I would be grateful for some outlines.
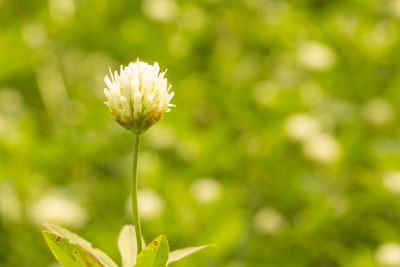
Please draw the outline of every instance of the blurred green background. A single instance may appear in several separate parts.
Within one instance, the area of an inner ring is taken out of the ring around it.
[[[116,69],[136,59],[160,63],[173,87],[175,108],[143,135],[140,159],[140,205],[144,235],[147,241],[164,232],[168,236],[171,249],[216,242],[218,247],[205,250],[172,266],[225,266],[232,267],[283,266],[345,266],[349,267],[400,266],[400,129],[397,125],[400,107],[400,0],[207,0],[203,1],[149,0],[142,1],[102,0],[0,0],[0,266],[57,266],[40,233],[42,222],[54,222],[76,232],[120,262],[116,243],[119,231],[124,224],[131,223],[128,204],[133,136],[114,121],[103,103],[104,78],[109,68]]]

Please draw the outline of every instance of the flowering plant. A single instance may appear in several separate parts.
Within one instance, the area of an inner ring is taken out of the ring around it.
[[[105,81],[107,88],[103,89],[107,99],[106,104],[115,120],[126,129],[134,133],[133,165],[132,170],[132,208],[134,225],[126,225],[122,228],[118,240],[118,246],[122,260],[122,267],[164,267],[210,245],[206,245],[186,248],[170,252],[167,238],[162,234],[146,245],[142,235],[138,207],[137,190],[138,192],[137,166],[139,153],[140,135],[161,119],[163,113],[170,111],[170,107],[175,106],[169,103],[175,93],[170,91],[171,87],[165,77],[165,72],[160,73],[160,68],[157,62],[152,65],[138,60],[125,67],[121,66],[120,72],[110,72],[110,77],[106,76]],[[48,246],[55,257],[64,267],[114,267],[118,266],[110,257],[100,250],[93,248],[90,243],[77,235],[59,226],[45,223],[43,234]]]

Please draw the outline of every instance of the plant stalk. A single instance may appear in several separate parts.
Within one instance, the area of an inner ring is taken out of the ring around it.
[[[138,171],[137,170],[138,160],[139,148],[140,138],[140,134],[135,134],[134,143],[133,159],[132,170],[132,208],[133,220],[135,228],[137,245],[137,254],[141,253],[142,247],[142,237],[140,221],[139,217],[138,204],[138,199],[137,195],[138,191],[138,179],[137,175]]]

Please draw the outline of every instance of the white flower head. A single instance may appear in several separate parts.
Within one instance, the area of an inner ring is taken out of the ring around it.
[[[387,243],[385,243],[380,245],[377,249],[375,253],[376,262],[378,263],[378,266],[383,267],[393,267],[400,266],[400,244],[391,242]]]
[[[282,231],[287,225],[287,223],[285,219],[279,212],[274,209],[270,207],[265,207],[258,211],[255,215],[253,219],[253,224],[256,230],[261,233],[264,234],[269,234],[271,235],[276,234]]]
[[[87,210],[81,205],[77,202],[67,197],[60,194],[54,193],[50,193],[43,196],[32,205],[29,210],[30,214],[29,214],[33,222],[39,225],[46,222],[53,223],[65,226],[77,227],[78,228],[83,227],[88,222],[89,218]]]
[[[198,202],[205,204],[210,204],[216,201],[217,201],[221,194],[221,186],[215,179],[206,177],[205,178],[201,178],[194,182],[191,187],[191,192],[192,194]]]
[[[107,100],[105,103],[109,108],[111,113],[115,120],[125,128],[137,134],[144,132],[154,124],[161,119],[163,113],[170,111],[169,107],[175,106],[169,103],[175,93],[170,92],[171,87],[164,76],[166,72],[160,72],[160,68],[157,62],[152,65],[138,60],[125,67],[121,65],[119,74],[116,70],[113,75],[110,69],[110,79],[107,75],[104,80],[107,86],[104,90]]]
[[[400,193],[400,171],[392,171],[383,174],[383,184],[385,188],[389,191],[393,193],[398,194]]]

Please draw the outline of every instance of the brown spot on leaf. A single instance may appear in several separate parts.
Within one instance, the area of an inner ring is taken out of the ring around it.
[[[156,247],[158,245],[158,241],[154,240],[156,241],[153,242]]]

